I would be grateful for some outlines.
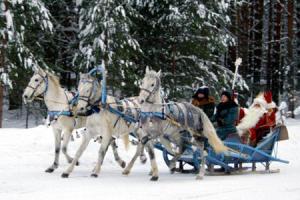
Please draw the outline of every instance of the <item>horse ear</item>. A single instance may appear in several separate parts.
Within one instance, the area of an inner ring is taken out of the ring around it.
[[[160,77],[161,77],[161,71],[160,69],[157,73],[157,76]]]
[[[148,72],[150,71],[148,65],[146,68],[146,74],[150,73]]]

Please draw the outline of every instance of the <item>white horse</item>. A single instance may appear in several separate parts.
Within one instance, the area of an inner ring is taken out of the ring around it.
[[[141,105],[141,128],[146,132],[148,136],[142,139],[143,144],[147,144],[147,141],[161,136],[165,134],[170,136],[178,134],[183,130],[187,130],[193,135],[191,143],[199,148],[201,152],[201,167],[197,175],[196,179],[202,179],[205,172],[205,157],[207,154],[204,150],[204,144],[203,137],[207,138],[209,143],[217,153],[229,151],[228,149],[218,137],[212,124],[208,118],[202,110],[188,103],[174,103],[173,112],[171,109],[164,101],[161,95],[161,89],[160,72],[150,71],[147,67],[145,76],[140,87],[139,102]],[[155,167],[152,176],[151,180],[158,180],[158,172],[157,167]],[[172,166],[170,166],[171,170],[175,168],[174,163],[180,157],[180,153],[174,157]]]
[[[55,144],[55,156],[53,164],[44,171],[51,173],[58,168],[59,162],[59,158],[61,147],[61,138],[63,134],[62,151],[66,158],[69,163],[71,163],[73,159],[67,152],[68,144],[73,130],[79,128],[84,127],[86,123],[86,117],[73,117],[72,106],[70,102],[73,98],[73,94],[67,91],[61,87],[58,77],[40,68],[38,68],[30,80],[23,94],[23,98],[25,103],[29,103],[36,99],[40,96],[44,96],[44,101],[47,107],[50,118],[54,119],[51,124],[52,129],[54,134]],[[126,163],[120,159],[116,150],[116,145],[114,139],[111,144],[114,152],[115,158],[118,162],[124,169]],[[78,166],[78,159],[76,163]]]
[[[138,127],[136,123],[130,123],[121,116],[112,112],[110,108],[114,109],[114,111],[128,115],[127,111],[132,113],[131,114],[133,121],[137,120],[139,111],[138,112],[139,106],[138,101],[134,98],[130,98],[125,100],[119,101],[115,98],[111,96],[107,96],[107,105],[103,106],[100,101],[102,96],[101,92],[102,88],[101,81],[95,77],[89,74],[81,74],[78,89],[79,99],[77,105],[77,115],[85,115],[89,108],[96,111],[93,114],[87,117],[86,125],[87,131],[83,136],[81,144],[75,155],[74,159],[68,168],[64,172],[62,175],[63,178],[67,178],[73,170],[78,160],[81,156],[84,151],[92,138],[96,138],[100,136],[102,140],[101,146],[99,150],[98,160],[96,165],[92,172],[91,177],[97,177],[100,172],[103,161],[109,144],[114,137],[116,138],[120,137],[125,136],[127,137],[130,132],[137,132]],[[134,108],[136,109],[129,109]]]

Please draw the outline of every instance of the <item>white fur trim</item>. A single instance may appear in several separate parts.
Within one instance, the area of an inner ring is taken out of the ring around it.
[[[267,112],[265,108],[261,107],[252,107],[248,109],[247,113],[243,119],[242,119],[240,124],[238,124],[237,129],[240,136],[246,131],[251,128],[255,127],[255,126],[263,115],[263,114]]]
[[[243,109],[246,116],[247,114],[249,110],[250,109],[244,108]]]
[[[265,108],[266,108],[268,104],[267,103],[265,99],[260,97],[256,98],[255,98],[251,107],[252,107],[256,104],[258,104],[264,107]]]
[[[276,106],[275,102],[272,101],[271,103],[267,104],[267,107],[265,108],[269,109],[277,107]]]

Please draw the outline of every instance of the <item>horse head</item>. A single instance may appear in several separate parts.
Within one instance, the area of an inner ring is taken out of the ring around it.
[[[151,70],[150,71],[148,67],[147,66],[145,76],[142,81],[140,87],[139,102],[140,103],[142,104],[146,102],[151,103],[153,103],[155,95],[160,92],[161,85],[161,81],[160,79],[161,75],[161,71],[155,72],[157,71]]]
[[[89,108],[97,104],[101,101],[101,90],[102,92],[101,80],[94,76],[88,73],[86,74],[80,74],[80,79],[78,87],[78,102],[76,106],[76,111],[78,115],[85,115]]]
[[[42,68],[38,67],[35,71],[28,84],[24,91],[23,96],[24,104],[32,102],[35,98],[46,93],[47,92],[48,82],[48,78],[47,74]]]

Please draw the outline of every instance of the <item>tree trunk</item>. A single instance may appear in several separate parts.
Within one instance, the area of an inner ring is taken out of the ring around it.
[[[287,87],[289,106],[289,111],[293,112],[292,113],[292,118],[295,118],[294,112],[295,108],[295,77],[296,73],[294,69],[296,64],[296,59],[294,56],[293,48],[295,40],[294,33],[294,29],[293,31],[294,25],[294,5],[293,1],[288,1],[288,38],[289,38],[287,46],[288,51],[288,55],[289,65],[290,67],[288,75],[287,80],[288,87]]]
[[[263,5],[264,1],[262,0],[258,0],[260,1],[255,1],[254,14],[254,24],[253,29],[254,39],[253,66],[253,71],[254,81],[255,87],[253,92],[256,94],[261,91],[261,83],[260,85],[261,79],[262,59],[262,44],[263,16]]]
[[[1,42],[0,57],[0,74],[5,72],[5,49],[7,44],[7,40],[8,36],[6,31],[5,31]],[[2,128],[3,112],[3,99],[4,89],[2,81],[0,79],[0,128]],[[3,12],[4,13],[7,11],[8,7],[8,1],[6,0],[4,0],[3,7],[1,9]],[[6,20],[6,18],[4,14],[3,19],[5,22]]]
[[[280,71],[280,48],[281,30],[281,26],[282,4],[282,0],[279,1],[281,2],[276,2],[274,6],[275,13],[274,16],[275,20],[274,35],[274,47],[272,53],[272,87],[273,97],[275,102],[278,103],[279,98],[279,94],[280,84],[281,83],[280,78],[281,78],[279,73]]]
[[[273,22],[273,10],[274,12],[273,5],[274,5],[272,0],[269,3],[269,18],[268,35],[268,41],[267,39],[268,44],[267,61],[266,71],[267,87],[266,89],[269,90],[271,90],[272,78],[272,67],[273,69],[272,62],[272,41],[274,37],[273,36],[273,29],[274,31]]]

